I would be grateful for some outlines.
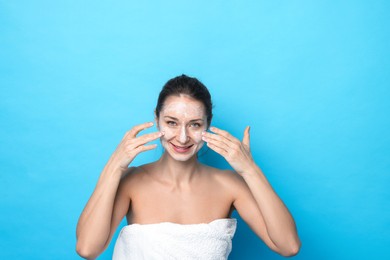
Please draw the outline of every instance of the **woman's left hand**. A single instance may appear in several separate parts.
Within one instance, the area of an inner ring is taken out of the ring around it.
[[[250,127],[249,126],[245,128],[243,140],[241,141],[236,138],[226,131],[219,129],[215,127],[210,127],[210,130],[215,133],[203,132],[202,139],[207,142],[207,146],[225,158],[226,160],[238,174],[242,175],[242,176],[254,169],[256,164],[253,160],[250,149],[250,138],[249,131]]]

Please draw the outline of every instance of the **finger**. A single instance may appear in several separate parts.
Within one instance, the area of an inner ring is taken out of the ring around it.
[[[224,143],[226,146],[234,148],[234,143],[228,139],[220,135],[215,134],[206,132],[204,132],[203,135],[204,139],[202,140],[209,141],[213,140]]]
[[[250,147],[250,135],[249,130],[250,132],[250,126],[247,126],[244,132],[243,141],[242,139],[243,144],[248,145],[246,146]]]
[[[208,143],[209,143],[214,146],[224,150],[228,153],[228,151],[232,149],[229,145],[224,142],[217,139],[215,139],[209,138],[205,136],[204,135],[202,139]],[[214,135],[217,138],[221,138],[220,136]]]
[[[128,133],[131,137],[136,137],[137,134],[141,131],[145,129],[149,128],[153,126],[153,122],[146,122],[148,123],[144,123],[139,125],[134,126]]]
[[[129,149],[134,149],[147,143],[157,139],[161,137],[164,134],[161,132],[156,132],[152,133],[146,134],[145,135],[137,137],[128,141]]]
[[[210,127],[210,130],[215,133],[224,137],[230,141],[232,142],[237,141],[239,140],[233,136],[228,132],[215,127]]]
[[[138,143],[143,144],[150,142],[159,138],[165,133],[161,132],[154,132],[152,133],[146,134],[135,138],[134,141],[134,143]]]
[[[154,144],[150,145],[144,145],[137,147],[134,151],[136,155],[137,155],[142,152],[154,149],[157,147],[157,144]]]
[[[227,154],[228,155],[227,151],[221,148],[216,146],[211,143],[208,143],[207,141],[207,146],[211,149],[213,150],[225,158],[226,158]]]

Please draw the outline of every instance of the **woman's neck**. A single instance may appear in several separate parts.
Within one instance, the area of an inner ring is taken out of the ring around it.
[[[169,182],[175,185],[187,184],[192,180],[195,174],[199,173],[200,163],[199,163],[196,155],[186,161],[180,161],[176,160],[170,156],[167,152],[165,152],[157,162],[157,166],[159,169],[159,175]]]

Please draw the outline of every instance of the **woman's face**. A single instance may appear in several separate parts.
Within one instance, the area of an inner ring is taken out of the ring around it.
[[[189,159],[199,151],[203,145],[202,135],[202,131],[206,130],[207,126],[207,117],[205,113],[205,109],[203,103],[192,98],[187,95],[181,95],[179,96],[169,96],[165,101],[159,116],[158,123],[159,130],[165,133],[160,139],[163,147],[175,160],[181,161],[185,161]]]

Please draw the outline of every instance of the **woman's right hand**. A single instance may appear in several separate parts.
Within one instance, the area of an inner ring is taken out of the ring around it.
[[[138,133],[143,130],[149,128],[153,126],[153,122],[149,122],[138,125],[134,127],[130,130],[126,132],[123,138],[112,155],[110,159],[112,165],[122,170],[127,170],[128,166],[134,159],[139,153],[150,150],[154,149],[158,146],[156,144],[146,145],[146,143],[150,142],[159,138],[165,133],[161,132],[155,132],[136,137]]]

